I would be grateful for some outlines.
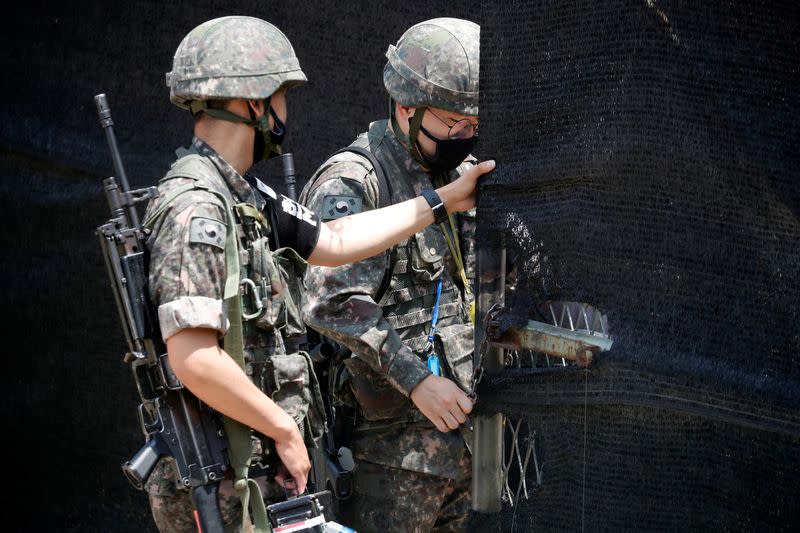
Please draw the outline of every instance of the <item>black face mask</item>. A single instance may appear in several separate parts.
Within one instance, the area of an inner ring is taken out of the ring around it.
[[[270,130],[266,113],[257,119],[252,109],[250,109],[250,116],[252,120],[260,123],[254,128],[257,129],[254,141],[253,162],[255,163],[262,160],[266,160],[281,154],[281,150],[280,145],[285,139],[287,127],[267,102],[269,113],[272,117],[274,121],[274,128]]]
[[[472,151],[475,145],[477,139],[477,135],[464,139],[440,139],[434,136],[420,125],[420,131],[426,135],[436,146],[434,156],[428,157],[420,151],[420,155],[425,160],[425,165],[431,169],[449,171],[457,168]]]

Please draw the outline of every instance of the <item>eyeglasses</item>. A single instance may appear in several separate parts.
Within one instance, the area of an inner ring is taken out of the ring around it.
[[[449,125],[448,122],[440,117],[429,108],[426,110],[449,128],[447,138],[457,140],[470,138],[478,133],[479,125],[477,122],[473,122],[469,119],[461,119]]]

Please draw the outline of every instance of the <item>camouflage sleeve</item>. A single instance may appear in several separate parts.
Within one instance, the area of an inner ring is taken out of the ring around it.
[[[310,266],[306,274],[306,292],[303,304],[303,318],[309,326],[350,349],[354,355],[382,374],[403,394],[408,395],[419,382],[430,374],[426,366],[402,341],[398,334],[383,317],[382,309],[375,301],[388,266],[389,253],[385,252],[362,261],[334,268]],[[353,179],[353,172],[347,172],[347,163],[329,168],[325,172],[338,172],[341,177],[319,176],[326,178],[320,186],[311,192],[306,191],[307,206],[319,214],[322,220],[338,217],[326,212],[328,207],[349,198],[358,199],[355,203],[366,210],[374,207],[376,193],[363,178],[364,168],[360,171],[361,179]]]
[[[181,196],[167,209],[148,240],[151,255],[149,281],[152,302],[157,306],[162,336],[165,340],[184,328],[206,328],[215,329],[223,336],[229,326],[223,303],[223,294],[226,271],[224,253],[226,229],[226,218],[219,200],[211,194],[203,191],[192,191]]]

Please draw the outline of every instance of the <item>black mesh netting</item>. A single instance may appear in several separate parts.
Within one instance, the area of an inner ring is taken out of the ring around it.
[[[520,325],[548,300],[588,302],[606,314],[614,346],[585,373],[573,366],[505,373],[482,381],[481,407],[525,419],[528,435],[535,434],[538,471],[526,474],[532,496],[487,525],[505,530],[719,530],[723,531],[790,530],[800,524],[800,458],[800,384],[799,331],[800,221],[798,60],[798,8],[796,3],[648,2],[514,2],[483,10],[481,54],[481,152],[498,160],[498,169],[483,183],[479,203],[479,243],[498,250],[503,241],[520,280],[506,295],[505,327]]]

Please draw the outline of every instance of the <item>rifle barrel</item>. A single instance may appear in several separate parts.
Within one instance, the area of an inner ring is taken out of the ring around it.
[[[293,156],[291,152],[286,152],[281,157],[283,165],[283,172],[287,190],[287,195],[292,201],[297,201],[296,188],[295,189],[296,177]]]
[[[94,97],[99,117],[100,123],[105,133],[107,142],[109,146],[116,175],[119,181],[121,191],[128,194],[130,188],[127,177],[122,162],[115,135],[113,129],[113,121],[105,93],[101,93]],[[131,227],[139,227],[139,219],[133,204],[127,203],[127,209]]]

